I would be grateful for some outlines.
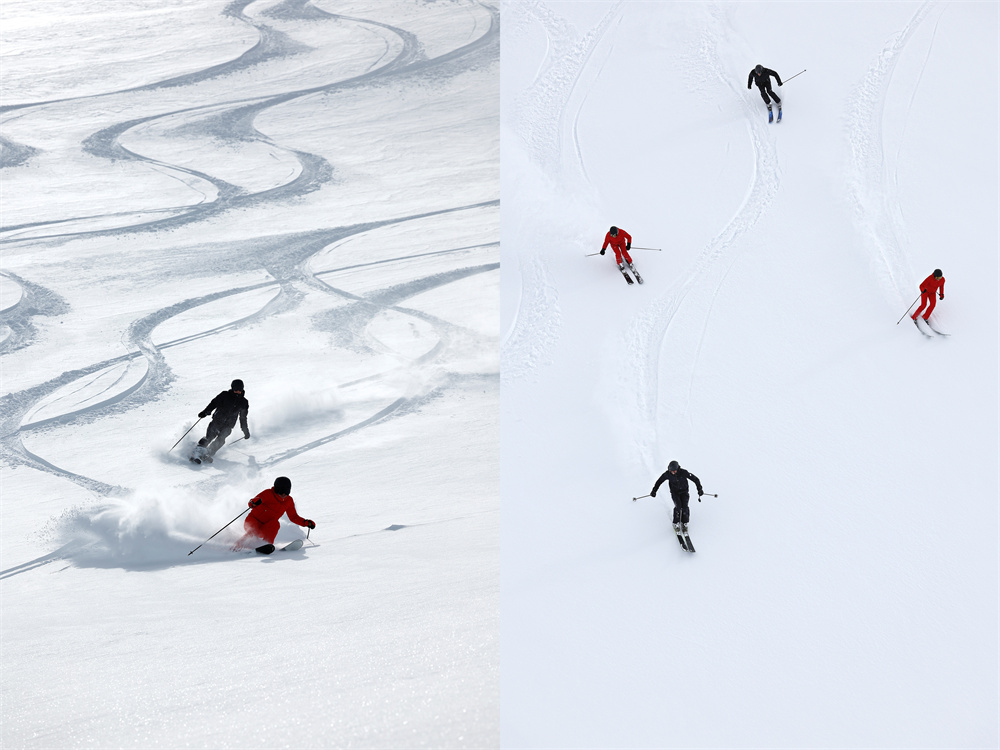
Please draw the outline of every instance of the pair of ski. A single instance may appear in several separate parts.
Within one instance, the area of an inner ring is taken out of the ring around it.
[[[774,120],[774,115],[771,107],[768,104],[768,122],[773,124]],[[782,109],[779,103],[778,108],[777,122],[780,123],[782,119]]]
[[[279,549],[275,547],[275,545],[269,543],[255,548],[254,552],[265,555],[269,555],[277,551],[294,551],[300,549],[303,545],[303,539],[297,539]]]
[[[618,268],[629,285],[634,284],[633,280],[629,275],[626,269],[626,263],[618,264]],[[627,268],[631,270],[639,284],[643,284],[643,280],[632,263],[627,263]]]
[[[674,523],[673,526],[675,533],[682,548],[687,552],[694,553],[695,549],[688,533],[687,524],[682,524]]]
[[[928,320],[919,317],[912,320],[921,334],[927,338],[946,337],[951,335],[938,330],[931,325]],[[920,322],[921,320],[931,333],[921,327]]]

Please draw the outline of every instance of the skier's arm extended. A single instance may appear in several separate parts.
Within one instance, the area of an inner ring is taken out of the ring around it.
[[[651,491],[651,496],[655,497],[658,489],[663,482],[667,480],[669,472],[664,472],[659,478],[656,482],[654,486]]]
[[[203,418],[207,416],[211,413],[218,407],[218,403],[220,398],[223,394],[217,395],[203,411],[199,413],[199,417]]]
[[[779,75],[778,76],[777,72],[772,70],[773,71],[768,71],[772,74],[773,74],[777,81],[778,86],[782,86],[783,85]]]
[[[698,477],[688,472],[688,479],[694,482],[696,486],[699,496],[704,495],[702,486]]]

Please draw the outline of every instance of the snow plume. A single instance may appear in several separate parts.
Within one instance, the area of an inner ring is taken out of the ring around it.
[[[329,376],[312,378],[307,382],[282,382],[278,384],[262,385],[251,394],[251,407],[249,421],[250,433],[266,434],[301,428],[302,426],[338,418],[343,411],[341,398],[336,387],[328,382]]]
[[[243,525],[237,514],[247,508],[247,500],[261,489],[255,485],[253,491],[249,486],[225,487],[212,499],[192,490],[141,490],[123,498],[107,498],[97,505],[70,509],[51,524],[46,535],[62,545],[76,550],[67,557],[78,567],[112,567],[138,570],[163,568],[175,565],[223,558],[231,559],[230,547],[243,534]],[[205,540],[234,519],[238,519],[209,542]],[[200,544],[204,545],[192,557],[187,554]]]

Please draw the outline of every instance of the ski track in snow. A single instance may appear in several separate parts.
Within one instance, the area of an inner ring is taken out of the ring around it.
[[[906,45],[933,7],[932,2],[925,2],[915,13],[909,22],[887,42],[870,68],[850,102],[847,138],[850,145],[852,170],[848,177],[847,191],[854,206],[855,221],[870,253],[873,270],[892,306],[902,306],[917,282],[906,253],[905,227],[900,206],[896,167],[898,157],[888,166],[883,139],[883,125],[886,100],[895,67]],[[924,59],[924,68],[933,46],[933,39]],[[910,105],[919,85],[919,78],[910,99]]]
[[[598,24],[577,41],[574,28],[564,19],[536,0],[517,4],[526,16],[540,25],[546,37],[547,51],[544,62],[528,92],[518,99],[512,121],[532,161],[546,174],[561,174],[565,170],[579,170],[586,180],[584,155],[577,139],[577,123],[586,95],[585,91],[576,106],[576,113],[570,118],[570,102],[597,47],[618,19],[623,0],[615,3]],[[519,248],[520,294],[516,312],[501,345],[503,381],[510,382],[525,376],[546,361],[558,341],[561,322],[557,286],[552,279],[544,257],[554,247],[562,247],[567,238],[557,230],[551,237],[522,238],[523,248]]]
[[[10,466],[24,465],[71,481],[100,496],[120,496],[130,491],[59,467],[25,447],[22,437],[34,432],[101,420],[159,400],[174,379],[165,351],[255,323],[299,306],[309,294],[318,293],[350,301],[332,312],[360,348],[372,348],[366,328],[380,312],[389,311],[426,321],[440,341],[408,367],[430,371],[452,344],[476,336],[465,328],[400,304],[407,299],[477,274],[498,272],[499,263],[477,263],[357,295],[333,287],[320,277],[360,266],[356,264],[310,274],[307,261],[336,242],[373,230],[440,215],[499,210],[499,199],[406,217],[394,217],[365,224],[254,239],[254,252],[274,281],[232,288],[177,302],[134,321],[122,335],[129,353],[69,370],[54,378],[0,398],[0,458]],[[135,235],[194,223],[233,209],[297,198],[333,179],[334,168],[320,156],[282,147],[254,128],[254,121],[262,112],[305,97],[350,89],[362,90],[390,81],[419,85],[426,78],[450,77],[491,62],[499,53],[499,11],[490,5],[478,4],[489,16],[489,24],[463,45],[430,59],[415,33],[380,22],[329,13],[305,0],[289,0],[265,11],[271,17],[312,23],[349,22],[381,29],[401,41],[401,50],[387,61],[388,51],[363,74],[342,80],[225,103],[209,103],[123,120],[94,132],[79,144],[83,152],[104,160],[130,162],[173,175],[200,196],[192,205],[163,206],[151,211],[110,213],[12,225],[0,228],[0,236],[7,245],[68,240],[95,235],[112,236]],[[272,158],[291,155],[298,165],[288,180],[254,193],[198,169],[172,164],[124,146],[123,138],[156,129],[161,139],[180,133],[237,146],[251,142],[267,144]],[[97,107],[121,95],[150,94],[219,78],[309,49],[274,28],[243,13],[252,0],[230,3],[224,12],[258,29],[259,42],[235,59],[203,70],[116,92],[3,107],[0,114],[9,121],[48,113],[50,107]],[[29,347],[37,340],[36,316],[65,316],[73,311],[58,294],[11,272],[2,275],[21,289],[21,298],[0,317],[5,333],[0,355]],[[239,319],[156,345],[151,338],[157,327],[179,315],[224,298],[272,286],[276,294],[262,308]],[[357,423],[299,446],[280,450],[255,466],[268,468],[371,425],[412,412],[456,383],[482,376],[451,373],[443,378],[428,378],[423,391],[398,398]],[[24,418],[43,401],[64,389],[84,390],[102,380],[111,380],[81,408],[26,423]],[[30,161],[39,150],[3,139],[0,167],[15,167]],[[499,242],[439,250],[435,256],[496,249]],[[366,265],[400,264],[429,254],[415,253]],[[145,360],[145,370],[135,382],[128,382],[134,364]],[[202,479],[202,486],[223,484],[225,475]]]
[[[748,248],[746,237],[771,205],[780,187],[780,171],[774,130],[761,115],[759,103],[738,89],[727,72],[717,48],[718,42],[730,28],[724,9],[712,8],[709,12],[711,25],[703,29],[700,47],[692,62],[707,80],[719,87],[718,98],[729,97],[739,102],[747,121],[748,140],[753,153],[753,172],[744,201],[736,213],[697,257],[692,271],[647,307],[629,323],[624,364],[620,377],[622,385],[638,383],[632,423],[637,427],[634,448],[647,470],[661,462],[656,447],[671,444],[659,432],[672,422],[663,412],[679,418],[686,416],[702,346],[717,297],[733,265]],[[668,341],[680,351],[694,352],[693,356],[671,360],[669,367],[661,363],[661,354]],[[669,403],[660,402],[663,396],[669,396]]]

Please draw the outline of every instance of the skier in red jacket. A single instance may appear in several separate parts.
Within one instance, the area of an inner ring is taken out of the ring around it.
[[[244,521],[245,533],[236,546],[243,547],[244,542],[252,538],[263,539],[268,545],[272,545],[280,528],[280,519],[286,514],[293,523],[312,529],[316,527],[315,522],[301,517],[297,514],[293,499],[289,494],[292,482],[286,477],[277,477],[272,488],[265,490],[249,501],[250,513]]]
[[[926,306],[927,308],[926,312],[923,316],[924,320],[928,320],[936,305],[935,293],[939,294],[939,299],[944,300],[944,287],[945,281],[941,269],[935,269],[933,273],[929,276],[920,284],[921,298],[921,305],[911,317],[915,322]]]
[[[620,269],[623,267],[623,256],[627,263],[631,266],[632,260],[629,254],[632,239],[630,235],[622,229],[612,226],[606,236],[600,254],[604,255],[607,248],[610,244],[615,253],[617,263]]]

